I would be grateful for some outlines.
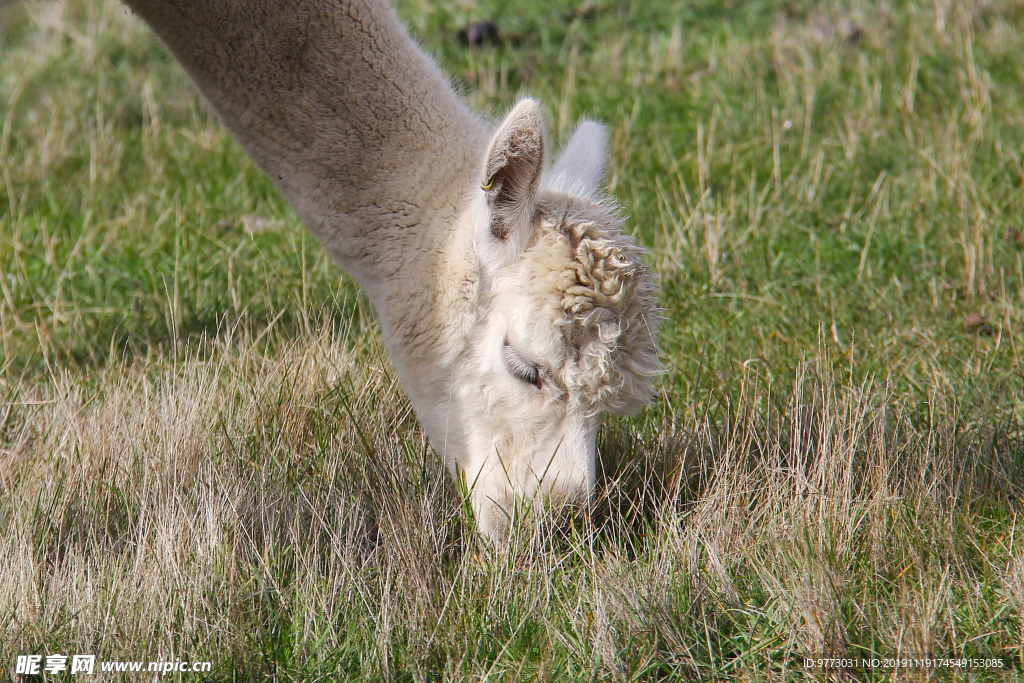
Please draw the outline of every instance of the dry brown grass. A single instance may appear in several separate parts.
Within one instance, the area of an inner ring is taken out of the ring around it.
[[[112,659],[212,659],[222,667],[302,679],[333,669],[386,678],[405,672],[483,675],[482,666],[509,668],[530,640],[546,642],[568,660],[625,680],[642,671],[694,675],[712,663],[720,672],[766,668],[785,678],[800,674],[798,654],[940,656],[962,650],[980,636],[999,657],[1019,657],[1020,545],[1016,524],[989,517],[1019,495],[1020,434],[979,429],[957,419],[955,405],[936,393],[930,415],[911,415],[884,385],[838,385],[825,366],[809,363],[779,395],[752,376],[730,415],[679,424],[661,411],[658,429],[627,423],[610,426],[603,437],[607,475],[591,515],[522,525],[507,549],[488,548],[468,532],[457,494],[421,436],[375,339],[320,332],[269,355],[251,338],[214,342],[203,356],[129,362],[88,376],[58,370],[45,381],[4,384],[3,539],[0,543],[0,612],[6,624],[1,658],[25,651],[84,651]]]

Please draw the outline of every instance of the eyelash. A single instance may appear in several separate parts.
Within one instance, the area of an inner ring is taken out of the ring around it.
[[[523,381],[535,387],[539,390],[543,385],[539,368],[535,365],[524,360],[516,353],[511,348],[506,339],[504,347],[504,356],[507,367],[514,376]]]

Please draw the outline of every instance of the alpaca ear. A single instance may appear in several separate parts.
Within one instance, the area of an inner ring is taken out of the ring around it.
[[[478,229],[477,243],[487,252],[496,251],[492,256],[501,261],[509,261],[525,248],[532,229],[535,199],[542,171],[544,158],[544,121],[538,105],[534,100],[526,99],[517,104],[504,120],[492,138],[485,157],[481,177],[481,188],[487,208],[487,216]]]
[[[592,121],[582,120],[575,132],[560,154],[550,174],[550,181],[544,184],[554,190],[590,197],[595,196],[600,188],[607,160],[607,145],[608,135],[605,126]]]

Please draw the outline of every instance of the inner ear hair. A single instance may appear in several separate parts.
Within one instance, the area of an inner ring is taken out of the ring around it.
[[[539,185],[544,159],[544,143],[543,120],[538,106],[533,100],[524,100],[518,104],[502,123],[491,142],[484,166],[481,188],[486,194],[487,203],[491,214],[491,232],[496,239],[505,240],[516,226],[532,214],[534,197]]]

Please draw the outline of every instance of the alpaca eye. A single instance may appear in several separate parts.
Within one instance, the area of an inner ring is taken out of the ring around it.
[[[540,371],[538,366],[525,360],[511,348],[506,338],[504,345],[504,356],[507,367],[512,374],[519,379],[539,389],[543,387],[543,382],[540,376]]]

